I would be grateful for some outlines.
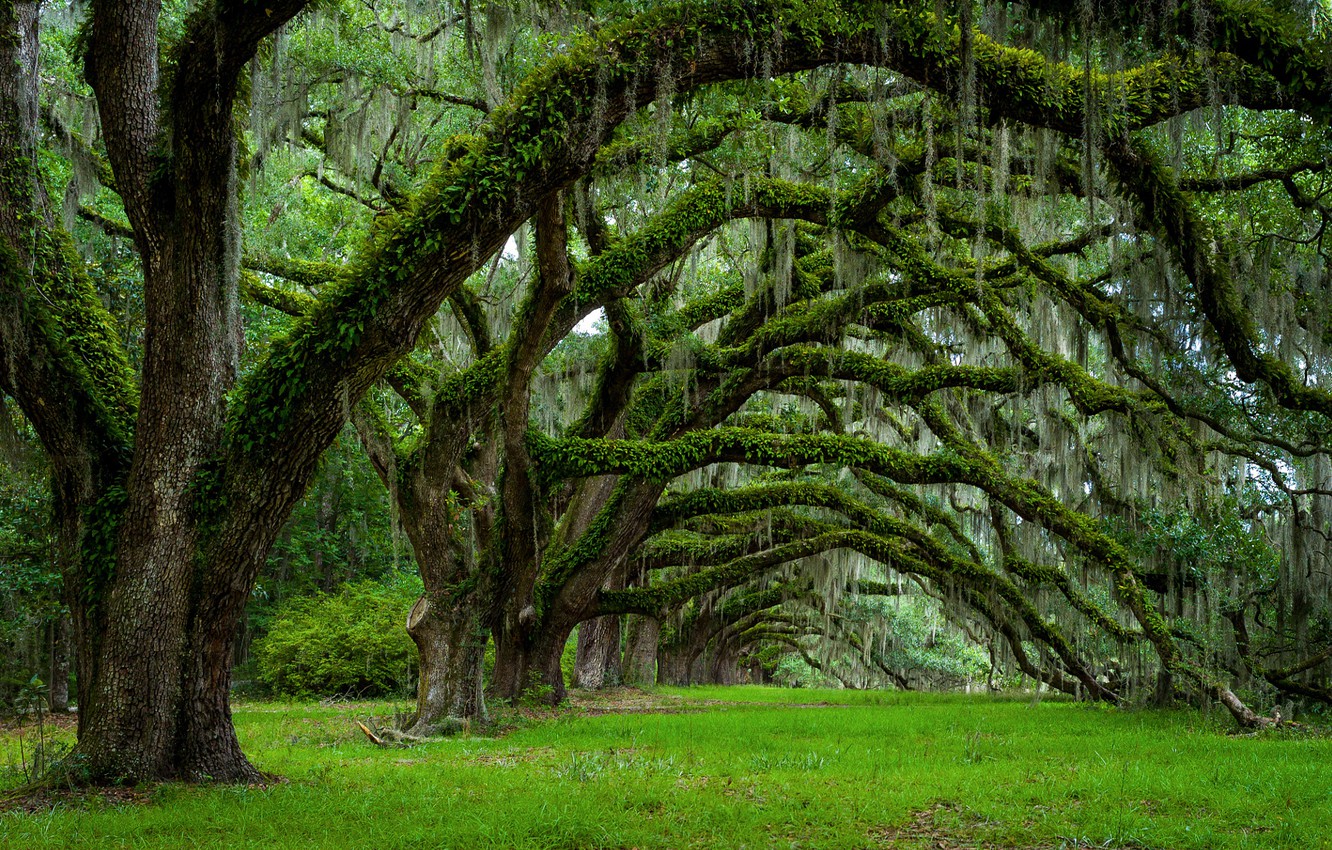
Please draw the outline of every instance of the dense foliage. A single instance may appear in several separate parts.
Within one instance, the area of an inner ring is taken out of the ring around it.
[[[368,697],[401,694],[412,684],[416,660],[413,647],[401,625],[404,612],[419,594],[419,584],[401,579],[388,585],[365,581],[346,584],[336,593],[291,598],[274,612],[267,634],[254,645],[259,676],[277,694],[299,697],[338,695]]]
[[[49,516],[49,495],[44,482],[7,467],[0,467],[0,578],[0,714],[34,678],[43,683],[50,679],[49,646],[52,625],[62,615],[59,574],[52,567]]]

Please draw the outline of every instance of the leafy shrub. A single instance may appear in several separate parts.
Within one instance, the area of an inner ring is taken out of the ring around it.
[[[283,604],[275,614],[268,634],[256,643],[255,650],[260,678],[277,693],[301,697],[333,695],[375,696],[406,691],[412,686],[417,663],[417,652],[405,628],[407,613],[422,589],[414,577],[383,584],[369,581],[344,584],[338,593],[295,598]]]
[[[560,664],[563,678],[566,685],[574,680],[574,675],[577,657],[577,647],[580,628],[576,625],[566,642],[561,658]]]
[[[61,579],[54,565],[50,494],[46,475],[16,471],[0,460],[0,715],[15,704],[35,671],[48,669],[48,629],[61,615]],[[0,445],[6,439],[0,425]],[[5,414],[0,408],[0,423]]]

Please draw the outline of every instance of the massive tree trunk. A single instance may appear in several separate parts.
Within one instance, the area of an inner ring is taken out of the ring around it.
[[[428,735],[438,732],[441,724],[449,719],[484,719],[486,715],[483,694],[483,666],[487,636],[480,619],[480,609],[475,600],[467,596],[451,599],[437,597],[435,602],[424,594],[412,608],[407,620],[407,631],[417,646],[419,655],[419,672],[417,710],[407,731],[414,735]]]
[[[688,648],[677,644],[659,645],[656,662],[657,666],[657,680],[658,684],[677,686],[686,686],[692,683],[691,674],[692,658]]]
[[[124,377],[129,368],[121,352],[105,332],[109,318],[74,258],[72,248],[56,220],[37,167],[38,3],[9,3],[0,9],[0,70],[0,125],[0,305],[0,334],[5,356],[0,358],[0,389],[18,401],[41,440],[51,464],[56,563],[63,575],[66,601],[70,608],[78,673],[79,725],[82,734],[98,671],[100,639],[106,628],[106,607],[98,605],[99,587],[89,580],[83,544],[86,538],[102,544],[96,554],[106,558],[115,545],[105,540],[106,514],[93,508],[123,475],[133,408],[132,387]],[[86,364],[101,366],[99,387],[89,386]],[[48,393],[62,398],[62,405],[47,402]],[[103,333],[87,333],[101,323]]]
[[[605,615],[583,621],[579,626],[579,630],[573,682],[574,687],[592,690],[620,685],[622,678],[621,654],[622,620],[618,615]],[[605,590],[620,590],[625,586],[625,576],[623,570],[615,570],[604,586]]]
[[[573,687],[593,690],[621,684],[621,629],[620,616],[608,615],[591,619],[580,624],[573,681]]]
[[[266,9],[266,20],[214,10],[189,18],[186,37],[196,46],[179,54],[167,98],[160,90],[158,4],[94,4],[86,71],[97,98],[108,156],[143,265],[145,316],[144,354],[132,458],[109,545],[115,568],[101,600],[106,626],[96,656],[86,704],[81,705],[78,755],[93,777],[148,778],[170,776],[231,781],[256,780],[259,774],[240,753],[228,707],[233,631],[271,537],[257,541],[228,539],[217,532],[227,506],[216,503],[207,465],[221,456],[227,397],[237,375],[242,335],[237,308],[240,240],[232,114],[241,72],[262,37],[300,9],[297,1]]]
[[[724,633],[718,635],[713,644],[709,667],[710,684],[731,685],[739,684],[741,680],[740,655],[740,648],[730,636]]]
[[[644,537],[653,509],[664,487],[658,482],[625,481],[616,476],[589,477],[577,491],[561,525],[556,543],[550,547],[554,554],[547,553],[543,571],[560,577],[541,588],[546,600],[542,616],[536,614],[537,570],[507,570],[509,585],[496,632],[497,658],[494,687],[499,695],[513,698],[533,684],[547,686],[563,699],[565,687],[558,665],[565,643],[574,626],[596,618],[601,588],[624,586],[627,553]]]
[[[235,380],[241,335],[236,310],[239,240],[232,113],[240,73],[261,37],[295,13],[300,2],[279,3],[258,16],[219,14],[192,17],[187,28],[201,48],[181,52],[168,98],[159,89],[157,3],[95,4],[89,29],[88,76],[97,96],[107,153],[143,265],[146,318],[142,380],[138,389],[108,318],[56,220],[36,169],[37,5],[8,3],[2,14],[0,101],[0,165],[11,179],[0,181],[0,222],[5,362],[0,387],[18,400],[41,438],[52,464],[57,550],[72,618],[80,700],[78,762],[91,779],[175,777],[245,780],[259,776],[239,752],[227,705],[232,632],[269,539],[227,540],[215,534],[225,506],[213,502],[207,466],[221,454],[226,397]]]
[[[396,498],[400,519],[412,546],[425,590],[407,616],[406,627],[418,650],[418,707],[407,732],[416,735],[434,734],[447,719],[484,719],[483,666],[488,634],[485,621],[489,585],[477,576],[477,558],[469,535],[460,525],[459,504],[468,501],[459,491],[471,492],[471,486],[457,470],[469,431],[429,435],[414,457],[399,457],[389,430],[368,404],[359,405],[352,415],[361,443],[383,483]],[[473,510],[473,534],[478,541],[489,537],[488,511]],[[494,454],[482,453],[477,474],[486,478],[493,474]],[[448,427],[452,422],[433,422],[434,427]]]
[[[660,620],[646,615],[634,615],[629,618],[623,665],[623,680],[625,684],[637,686],[651,685],[656,682],[656,667],[660,629]]]
[[[561,666],[563,652],[575,624],[540,624],[522,617],[514,629],[507,630],[502,638],[497,634],[495,664],[491,685],[492,693],[499,698],[511,700],[530,699],[553,704],[563,701],[568,694]]]

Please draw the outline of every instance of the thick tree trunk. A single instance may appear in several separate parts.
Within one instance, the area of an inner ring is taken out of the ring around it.
[[[687,648],[676,645],[664,645],[659,647],[657,659],[658,684],[678,686],[686,686],[691,684],[692,655]]]
[[[570,571],[556,592],[550,594],[545,624],[540,625],[543,653],[554,655],[554,665],[545,655],[539,664],[528,663],[528,670],[540,672],[540,682],[552,686],[563,699],[563,683],[555,684],[551,676],[558,673],[558,663],[564,640],[576,623],[599,631],[595,640],[606,643],[597,653],[603,682],[607,671],[618,674],[619,656],[619,625],[594,624],[600,591],[604,588],[623,588],[626,580],[625,561],[627,554],[640,540],[648,525],[653,507],[663,488],[655,482],[626,487],[611,477],[603,476],[589,480],[578,492],[561,529],[566,547],[586,533],[593,520],[611,511],[617,515],[605,537],[595,558]],[[509,579],[522,591],[510,595],[503,621],[508,634],[518,633],[509,630],[522,625],[529,612],[535,610],[532,602],[523,605],[523,599],[535,600],[536,571],[512,570]],[[534,637],[528,645],[537,645]]]
[[[176,776],[177,739],[181,734],[184,677],[180,665],[187,653],[188,575],[180,561],[190,559],[187,553],[168,566],[125,559],[121,575],[107,602],[107,630],[103,638],[89,701],[81,707],[81,733],[77,752],[95,778],[139,778]]]
[[[622,678],[621,658],[622,620],[618,615],[605,615],[580,622],[573,680],[573,687],[592,690],[620,685]],[[625,577],[623,570],[615,570],[603,586],[606,590],[624,589]],[[608,484],[603,490],[608,496],[613,488]]]
[[[484,688],[484,658],[489,635],[484,622],[486,607],[484,594],[475,589],[461,590],[469,586],[467,566],[446,549],[447,529],[414,514],[404,522],[413,541],[425,589],[407,617],[406,627],[418,650],[418,681],[417,710],[407,731],[414,735],[437,734],[449,718],[485,720]]]
[[[719,638],[714,644],[709,665],[710,677],[710,683],[720,685],[735,685],[740,683],[739,648],[731,641]]]
[[[489,584],[478,580],[473,544],[459,523],[456,508],[455,472],[466,441],[427,440],[428,450],[411,464],[396,455],[392,436],[366,407],[358,407],[353,417],[361,442],[385,486],[395,495],[402,523],[412,546],[425,590],[407,616],[407,630],[418,648],[418,684],[417,709],[407,733],[422,736],[437,734],[450,718],[484,720],[486,713],[483,694],[484,656],[489,636],[484,620],[489,608]],[[490,535],[484,510],[473,511],[471,535],[483,540]],[[493,464],[482,461],[477,471],[482,475],[493,474]],[[410,465],[410,474],[399,476],[400,464]]]
[[[190,623],[188,660],[185,666],[185,686],[182,690],[180,736],[170,775],[195,781],[254,782],[262,779],[262,774],[245,758],[236,735],[230,709],[230,693],[232,666],[234,656],[232,642],[248,593],[231,592],[224,597],[204,595],[204,601],[213,600],[212,605],[197,605]],[[238,573],[249,576],[243,580],[245,588],[251,584],[258,569],[257,565]]]
[[[574,625],[548,625],[529,621],[520,611],[520,629],[510,629],[502,636],[497,634],[495,664],[491,684],[491,693],[496,697],[512,701],[530,699],[555,705],[567,698],[567,691],[561,667],[561,657]]]
[[[621,678],[620,657],[621,639],[620,616],[608,615],[587,620],[580,624],[573,681],[573,687],[592,690],[619,685]]]
[[[218,474],[229,393],[237,375],[242,332],[237,305],[239,238],[233,112],[240,76],[261,38],[297,12],[300,2],[276,2],[261,13],[196,16],[188,21],[191,50],[180,53],[169,88],[160,90],[158,4],[149,1],[94,5],[88,23],[87,76],[97,98],[107,156],[134,233],[144,272],[145,332],[137,414],[132,426],[133,452],[119,498],[98,505],[99,519],[83,548],[80,568],[86,579],[75,604],[80,683],[80,737],[74,755],[93,781],[174,778],[250,781],[260,777],[240,752],[228,705],[234,631],[254,579],[281,521],[308,479],[308,470],[289,476],[286,492],[265,492],[268,510],[229,524],[244,507],[247,488]],[[87,620],[94,609],[103,627]]]
[[[410,734],[423,736],[437,733],[448,718],[485,720],[486,714],[483,692],[483,666],[487,637],[479,619],[479,611],[474,599],[469,597],[458,600],[433,602],[424,594],[413,607],[407,620],[407,630],[419,650],[419,673],[417,711],[406,731]]]
[[[89,690],[89,704],[80,706],[80,738],[75,752],[92,781],[179,778],[195,781],[255,782],[262,776],[244,757],[234,730],[229,703],[234,629],[248,594],[221,576],[234,574],[247,589],[262,553],[253,553],[232,571],[224,571],[191,587],[196,559],[188,555],[146,564],[122,557],[126,574],[116,583],[106,603],[108,629],[101,642],[97,663],[99,674]]]
[[[1174,677],[1170,670],[1163,667],[1157,674],[1151,701],[1153,706],[1163,708],[1168,707],[1173,703],[1175,694]]]
[[[626,685],[641,686],[654,684],[657,680],[656,668],[660,630],[660,620],[646,615],[634,615],[629,620],[623,665],[623,680]]]
[[[233,248],[214,226],[193,228],[194,242],[181,235],[192,230],[183,226],[171,251],[145,259],[145,288],[159,297],[151,298],[136,452],[126,484],[127,502],[115,539],[115,576],[105,600],[106,628],[100,639],[97,668],[78,751],[95,778],[176,778],[254,782],[260,774],[242,757],[231,722],[228,701],[234,630],[262,553],[242,540],[212,541],[207,529],[222,507],[209,503],[199,484],[207,462],[220,453],[225,394],[233,381],[238,357],[236,316],[227,303]],[[235,214],[231,180],[191,197],[192,212],[216,222]],[[195,344],[186,350],[163,332],[167,327]],[[185,320],[178,297],[185,292],[194,293]]]

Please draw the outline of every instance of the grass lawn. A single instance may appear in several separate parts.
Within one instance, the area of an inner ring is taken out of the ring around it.
[[[579,699],[576,707],[544,716],[521,716],[503,737],[459,737],[408,748],[376,749],[356,729],[352,720],[391,711],[388,705],[241,704],[235,709],[239,734],[254,763],[283,779],[265,788],[158,786],[130,794],[67,800],[54,809],[0,814],[0,848],[362,847],[387,848],[981,847],[1332,848],[1332,739],[1301,733],[1232,738],[1227,721],[1187,712],[1105,710],[1052,700],[754,688],[696,688]],[[18,740],[12,730],[0,737],[0,783],[15,784]]]

